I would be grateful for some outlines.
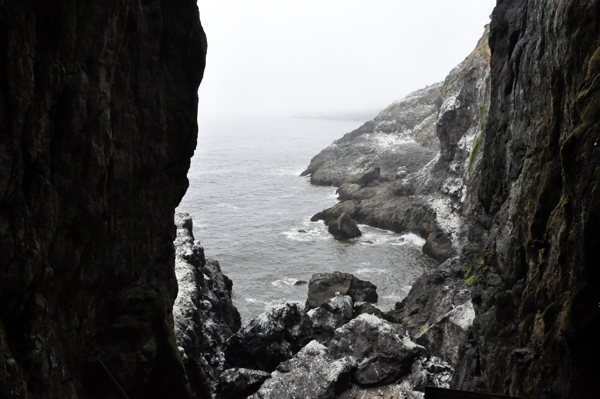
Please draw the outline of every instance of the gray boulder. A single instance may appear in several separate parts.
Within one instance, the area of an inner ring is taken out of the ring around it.
[[[302,398],[321,399],[334,399],[340,393],[349,388],[350,384],[350,372],[351,368],[349,359],[334,357],[325,346],[315,341],[311,341],[292,359],[281,365],[253,396],[248,399],[298,399]]]
[[[282,362],[291,358],[306,344],[312,339],[312,322],[306,313],[295,303],[287,303],[274,306],[264,313],[252,319],[245,327],[229,338],[225,350],[226,365],[230,368],[237,367],[268,371],[273,371]]]
[[[341,240],[355,238],[361,236],[362,234],[356,223],[348,213],[344,211],[338,219],[333,221],[329,223],[328,228],[329,233],[333,235],[336,240]]]
[[[337,358],[347,357],[353,363],[352,379],[360,385],[386,384],[395,381],[400,377],[409,373],[414,359],[427,353],[425,348],[413,342],[407,337],[401,337],[396,329],[388,322],[370,314],[363,314],[335,331],[335,335],[329,345],[331,353]]]
[[[219,381],[221,390],[219,396],[220,399],[244,399],[256,392],[260,387],[271,375],[270,373],[264,371],[239,368],[231,368],[221,373]]]
[[[335,297],[337,293],[350,296],[354,302],[364,301],[369,302],[377,302],[378,296],[376,291],[377,287],[373,284],[367,281],[361,280],[348,273],[342,273],[337,271],[332,273],[317,273],[312,276],[309,283],[309,288],[306,306],[307,310],[318,307],[328,300]]]
[[[373,168],[368,171],[358,179],[357,184],[358,184],[363,187],[367,186],[373,183],[378,179],[379,179],[381,175],[379,167],[374,167],[376,168]]]
[[[344,295],[339,295],[328,300],[316,308],[310,310],[308,314],[313,324],[314,338],[321,343],[328,343],[333,337],[335,330],[350,321],[353,316],[353,302],[350,296]]]

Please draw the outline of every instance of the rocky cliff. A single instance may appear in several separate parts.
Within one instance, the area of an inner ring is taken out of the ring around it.
[[[481,140],[481,131],[487,112],[489,92],[489,54],[487,29],[471,54],[460,64],[450,72],[445,81],[415,92],[389,106],[374,119],[335,142],[312,159],[303,175],[310,175],[313,184],[338,186],[339,200],[350,202],[316,215],[314,219],[322,219],[329,223],[340,216],[342,212],[348,212],[357,222],[401,232],[412,231],[426,238],[424,252],[440,261],[456,255],[467,242],[468,232],[465,216],[469,211],[469,195],[467,188],[473,178],[471,171],[480,159],[477,149]]]
[[[600,201],[598,186],[600,182],[600,127],[600,0],[528,1],[500,0],[492,16],[490,39],[491,56],[491,97],[478,180],[471,189],[481,204],[479,215],[471,223],[482,223],[486,234],[478,239],[485,255],[476,271],[474,296],[482,375],[484,382],[490,391],[535,398],[600,398],[600,386],[595,365],[600,354],[600,313],[599,309]]]
[[[174,210],[188,186],[186,175],[196,143],[197,88],[203,75],[206,45],[195,0],[134,0],[72,2],[7,0],[0,2],[0,284],[0,398],[186,398],[191,392],[174,336],[172,310],[177,291],[174,269]]]

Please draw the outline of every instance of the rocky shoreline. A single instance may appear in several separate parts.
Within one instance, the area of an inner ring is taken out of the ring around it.
[[[413,232],[427,239],[422,252],[441,262],[457,255],[466,243],[469,233],[466,215],[471,211],[466,187],[471,184],[473,167],[481,160],[473,144],[481,141],[482,129],[489,104],[490,52],[487,37],[490,30],[487,26],[484,34],[474,50],[463,62],[453,69],[444,81],[414,92],[382,111],[376,118],[338,140],[314,157],[302,175],[309,176],[312,184],[337,186],[340,204],[315,215],[312,220],[322,220],[327,224],[338,223],[343,213],[347,213],[345,225],[349,225],[348,218],[360,223],[399,232]],[[334,228],[332,234],[339,239],[351,238],[359,233],[340,236]]]
[[[242,327],[238,313],[231,301],[232,283],[221,271],[216,261],[205,258],[201,244],[193,238],[191,217],[187,214],[177,214],[175,222],[177,227],[176,250],[176,271],[179,289],[173,312],[176,338],[191,384],[195,390],[216,399],[261,398],[350,398],[360,394],[362,398],[389,397],[398,393],[410,398],[423,398],[422,388],[426,385],[448,388],[456,369],[459,349],[471,331],[474,314],[470,294],[458,262],[447,261],[436,271],[419,278],[404,301],[397,304],[395,309],[385,313],[376,308],[377,287],[350,274],[337,272],[314,274],[309,283],[306,304],[282,303],[274,306]]]

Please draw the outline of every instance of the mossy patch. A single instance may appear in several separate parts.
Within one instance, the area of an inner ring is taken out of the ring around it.
[[[476,156],[480,146],[482,135],[478,135],[474,142],[473,147],[469,156],[469,160],[468,164],[467,169],[470,172]]]

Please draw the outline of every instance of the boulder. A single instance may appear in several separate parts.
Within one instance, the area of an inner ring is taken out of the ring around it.
[[[424,390],[425,386],[430,386],[447,389],[450,388],[450,383],[454,369],[450,364],[437,357],[433,356],[429,358],[420,358],[415,360],[412,366],[410,381],[414,390]]]
[[[355,238],[361,236],[362,234],[356,223],[348,213],[344,212],[338,219],[329,223],[328,229],[329,233],[333,235],[336,240],[341,240]]]
[[[314,338],[320,342],[325,344],[329,342],[333,336],[336,329],[342,326],[351,320],[353,316],[353,302],[350,296],[344,295],[339,295],[328,300],[316,308],[310,310],[308,314],[313,324]]]
[[[349,360],[344,357],[340,358],[333,356],[325,346],[314,340],[308,344],[292,359],[282,364],[260,388],[255,394],[248,399],[298,399],[302,398],[321,399],[334,399],[340,393],[349,388],[350,384],[350,372],[351,368]]]
[[[376,291],[377,287],[373,284],[367,281],[361,280],[348,273],[342,273],[337,271],[332,273],[317,273],[312,276],[309,283],[309,287],[308,296],[306,304],[306,311],[318,307],[328,300],[335,297],[337,293],[350,296],[354,302],[364,301],[371,302],[376,302],[378,298]]]
[[[332,207],[318,213],[314,215],[311,219],[311,221],[315,221],[322,220],[328,225],[333,221],[339,218],[343,213],[348,213],[351,217],[355,214],[357,206],[356,202],[352,200],[348,200],[337,204]]]
[[[330,352],[337,358],[349,357],[353,364],[352,379],[360,385],[382,385],[395,381],[400,377],[409,373],[414,359],[425,354],[427,349],[411,341],[409,337],[401,337],[398,332],[390,323],[375,316],[367,314],[363,314],[335,331],[335,335],[329,345]]]
[[[220,399],[244,399],[256,392],[260,387],[271,375],[270,373],[264,371],[239,368],[232,368],[221,373],[219,381],[221,390],[219,395]]]
[[[229,338],[226,344],[225,353],[226,365],[230,368],[237,367],[268,371],[273,371],[282,362],[291,358],[307,343],[312,339],[312,322],[306,313],[295,303],[286,303],[274,306],[264,313],[251,320],[245,327]]]

